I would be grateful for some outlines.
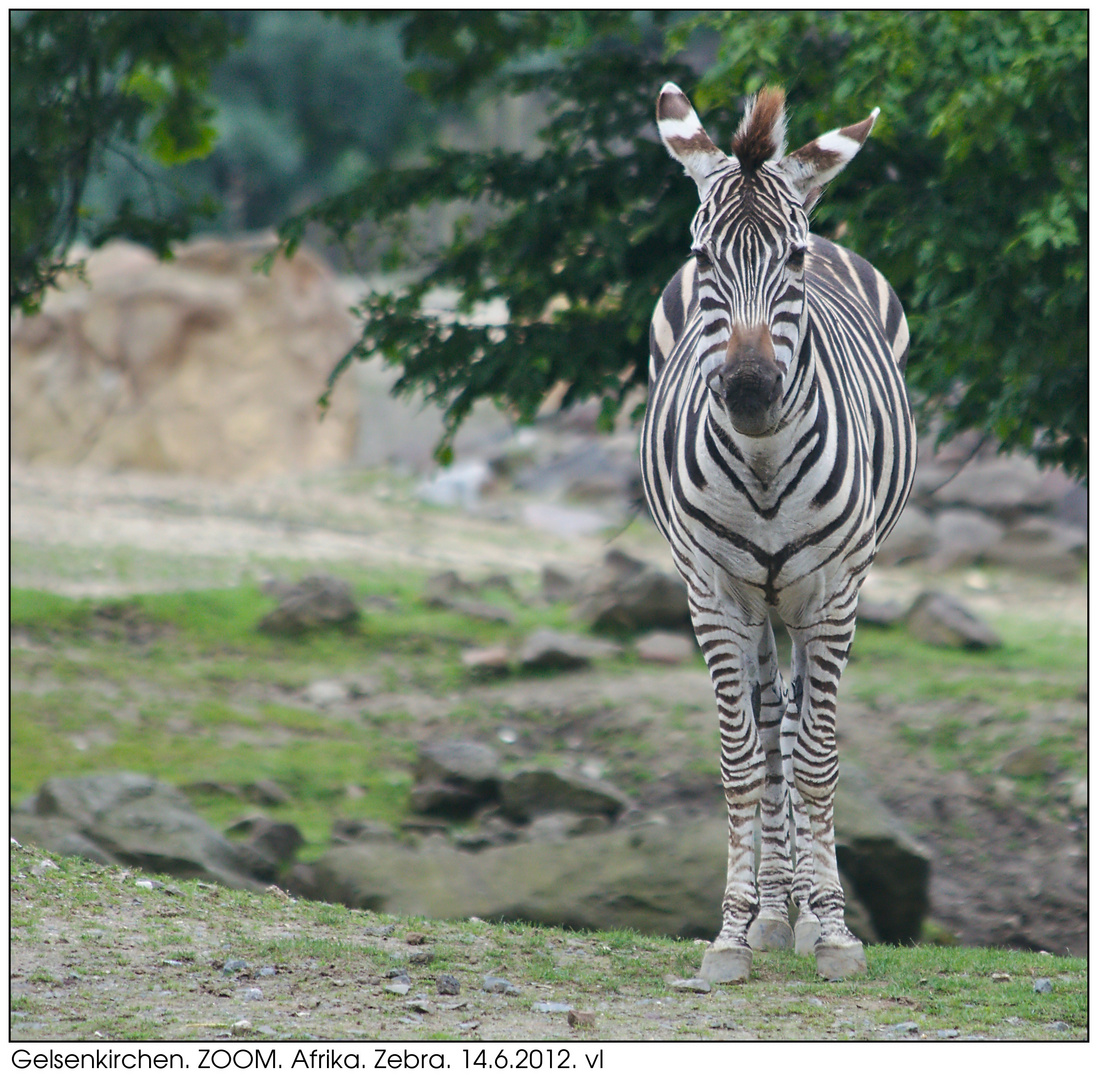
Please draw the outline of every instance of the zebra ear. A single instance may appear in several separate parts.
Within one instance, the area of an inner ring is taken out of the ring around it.
[[[671,156],[682,165],[698,186],[700,198],[704,199],[710,185],[713,173],[728,162],[728,158],[710,139],[686,96],[675,84],[668,82],[662,88],[657,103],[657,125],[661,139]]]
[[[867,118],[859,123],[827,132],[782,159],[779,167],[800,197],[806,211],[812,207],[820,196],[825,185],[839,173],[853,158],[861,148],[873,127],[880,110],[876,107]]]

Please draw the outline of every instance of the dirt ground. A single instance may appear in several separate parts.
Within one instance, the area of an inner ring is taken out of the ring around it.
[[[219,486],[187,478],[117,475],[13,466],[11,473],[11,539],[20,549],[13,561],[13,584],[75,595],[109,596],[129,592],[233,583],[280,560],[329,565],[339,562],[534,575],[548,562],[590,566],[602,558],[607,541],[595,535],[564,536],[525,526],[521,507],[504,501],[467,515],[426,509],[412,497],[409,483],[374,476],[354,483],[346,477],[271,481],[246,487]],[[1087,943],[1087,819],[1085,807],[1065,812],[1066,794],[1056,810],[1013,800],[1010,785],[987,784],[961,771],[941,772],[928,753],[915,753],[901,739],[899,728],[905,716],[884,706],[871,709],[847,697],[841,703],[840,750],[858,761],[883,800],[932,855],[931,919],[959,942],[1085,955]],[[653,700],[706,708],[711,692],[703,671],[661,670],[612,685],[592,674],[576,674],[551,681],[551,691],[562,714],[591,715],[600,701],[615,700],[622,716],[651,714]],[[1019,577],[997,578],[995,587],[966,594],[965,602],[980,615],[1023,608],[1037,619],[1055,619],[1086,628],[1086,589]],[[665,770],[646,787],[649,808],[703,808],[720,798],[708,780],[675,773],[676,747],[668,741]],[[876,599],[910,600],[928,583],[918,570],[874,571],[866,589]],[[669,569],[667,554],[654,530],[633,525],[619,545]],[[1086,672],[1081,671],[1076,699],[1030,721],[1055,725],[1065,708],[1086,715]],[[501,696],[551,692],[548,683],[485,690]],[[648,723],[645,738],[659,737],[658,728]]]

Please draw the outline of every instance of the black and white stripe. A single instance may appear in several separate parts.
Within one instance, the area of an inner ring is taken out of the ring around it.
[[[876,552],[905,505],[915,467],[915,433],[903,379],[908,347],[907,323],[896,295],[881,275],[862,258],[809,232],[807,213],[827,184],[858,151],[877,117],[821,136],[793,154],[784,155],[784,98],[780,91],[766,89],[748,107],[729,156],[714,147],[682,91],[668,83],[656,109],[662,139],[698,185],[701,204],[692,224],[692,257],[669,282],[657,306],[650,330],[650,389],[640,454],[648,504],[687,584],[696,634],[711,672],[720,723],[722,776],[729,816],[729,864],[721,934],[707,953],[703,973],[733,982],[747,977],[751,946],[814,948],[819,974],[831,979],[865,969],[862,947],[846,927],[834,850],[833,802],[838,773],[835,729],[837,689],[853,636],[858,591]],[[770,615],[781,617],[793,640],[792,683],[787,687],[779,671]],[[754,866],[753,821],[761,803],[764,847],[757,873]],[[790,893],[801,909],[794,935],[785,916]],[[797,837],[795,871],[787,825],[791,800]]]

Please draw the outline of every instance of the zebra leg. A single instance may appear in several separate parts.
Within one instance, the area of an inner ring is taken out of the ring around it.
[[[795,951],[801,955],[814,955],[814,948],[820,936],[820,921],[811,909],[811,894],[813,886],[812,835],[807,809],[793,774],[792,752],[798,735],[803,694],[803,654],[794,643],[793,677],[788,704],[781,724],[781,747],[782,765],[791,803],[795,836],[795,864],[792,887],[792,898],[798,910],[794,931]]]
[[[761,622],[751,627],[719,609],[716,598],[692,591],[691,606],[695,632],[710,671],[717,703],[721,745],[721,775],[728,815],[729,842],[726,885],[722,906],[722,929],[704,956],[699,975],[710,982],[743,982],[749,977],[752,952],[748,942],[747,927],[760,911],[754,871],[754,820],[765,782],[765,757],[748,697],[758,649]]]
[[[786,696],[778,665],[772,625],[767,618],[759,661],[759,680],[752,689],[751,702],[766,762],[766,777],[761,799],[761,847],[758,874],[760,912],[748,928],[748,943],[754,951],[789,949],[793,946],[793,933],[788,922],[788,908],[793,874],[789,830],[789,792],[783,770],[780,734]]]
[[[853,635],[853,616],[846,624],[824,623],[817,632],[803,637],[805,668],[803,697],[796,740],[791,755],[795,785],[805,804],[811,837],[812,886],[808,908],[820,921],[820,936],[814,948],[818,974],[828,981],[867,971],[863,945],[846,927],[844,917],[845,902],[836,860],[834,833],[834,799],[838,775],[838,758],[835,731],[837,689]]]

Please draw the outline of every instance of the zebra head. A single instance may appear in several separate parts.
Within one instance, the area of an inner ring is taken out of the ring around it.
[[[826,185],[855,156],[871,130],[879,110],[860,123],[826,133],[786,156],[784,91],[768,86],[749,102],[728,156],[711,141],[685,94],[675,84],[666,83],[657,102],[657,127],[664,145],[697,184],[701,204],[692,222],[692,249],[697,269],[697,294],[703,321],[696,353],[702,376],[740,434],[757,437],[770,434],[781,425],[783,396],[796,381],[791,375],[808,324],[803,267],[809,240],[808,213]]]

